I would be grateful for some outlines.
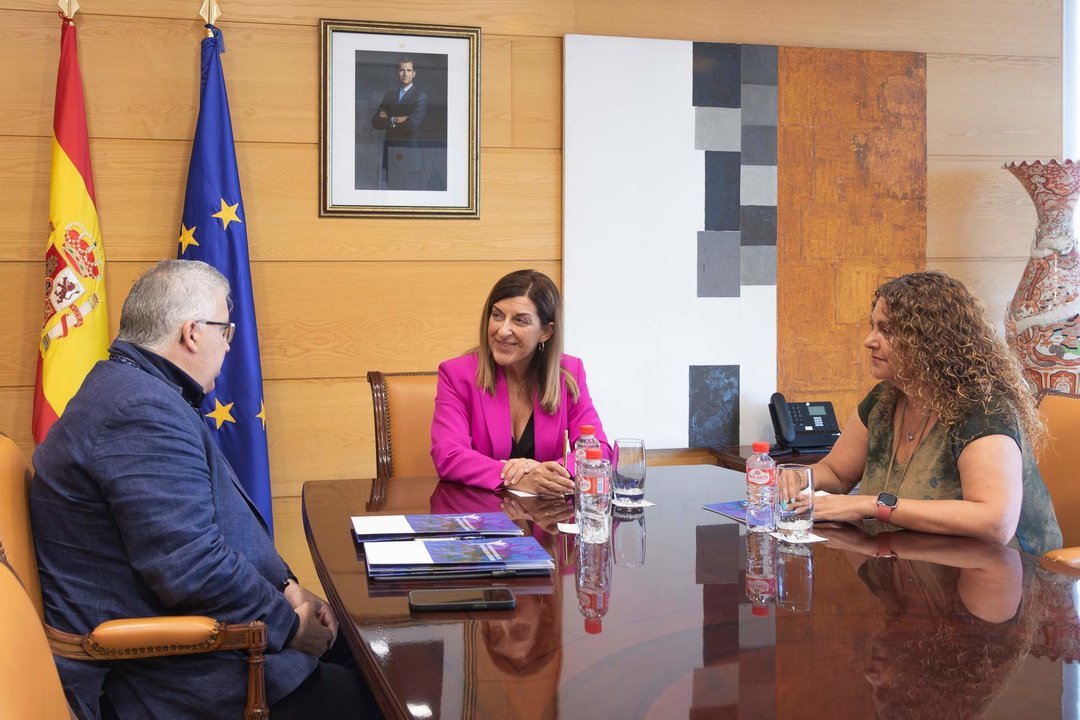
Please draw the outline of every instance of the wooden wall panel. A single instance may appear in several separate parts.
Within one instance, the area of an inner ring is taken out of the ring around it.
[[[471,25],[481,26],[486,33],[535,36],[558,36],[573,31],[577,2],[573,0],[473,0],[465,3],[460,0],[425,0],[416,4],[379,2],[374,0],[230,0],[222,6],[222,21],[295,25],[317,25],[320,18],[349,19],[390,22]],[[193,4],[188,0],[95,0],[92,9],[94,14],[143,18],[164,18],[196,22],[201,27],[197,12],[200,3]],[[40,0],[1,0],[0,10],[43,11]],[[84,6],[79,19],[88,12]]]
[[[561,255],[561,160],[557,150],[495,149],[482,152],[481,220],[317,219],[318,189],[318,151],[315,145],[238,143],[237,151],[247,216],[250,256],[255,261],[439,259],[470,260],[511,259],[525,261],[558,259]],[[108,260],[155,260],[175,254],[190,147],[186,142],[97,139],[91,142],[101,224]],[[0,137],[0,171],[11,183],[12,193],[0,193],[0,213],[5,217],[8,242],[0,245],[0,260],[31,261],[41,257],[47,233],[50,140],[36,137]]]
[[[1019,157],[1053,156],[1061,152],[1062,92],[1062,69],[1060,58],[989,57],[978,55],[932,55],[927,58],[927,75],[934,80],[927,87],[928,153],[942,155],[993,155],[1012,154]]]
[[[1006,162],[1021,159],[1015,156],[981,156],[971,157],[949,156],[931,156],[928,161],[928,258],[1018,258],[1028,256],[1036,224],[1035,208],[1027,193],[1019,182],[1001,166]]]
[[[778,206],[778,387],[791,399],[831,398],[841,418],[851,413],[870,381],[861,342],[865,334],[868,302],[873,290],[885,277],[923,267],[926,247],[925,56],[912,53],[885,53],[779,48]],[[790,338],[798,338],[798,350],[783,351]]]
[[[512,39],[507,37],[486,36],[482,38],[481,57],[481,147],[512,147]]]
[[[513,94],[514,124],[513,141],[515,147],[531,147],[562,148],[562,39],[540,38],[519,38],[513,40]]]
[[[270,380],[265,383],[266,406],[268,411],[268,437],[275,495],[299,495],[303,482],[314,479],[341,479],[371,477],[375,476],[374,424],[370,388],[364,377],[309,380]]]
[[[1004,336],[1004,318],[1007,307],[1019,283],[1028,258],[1026,256],[1019,258],[957,258],[953,259],[935,258],[927,258],[927,268],[945,272],[965,282],[984,303],[990,320],[995,324],[1000,335]]]
[[[933,52],[979,53],[1060,57],[1061,27],[1060,2],[1039,0],[961,0],[944,3],[933,0],[914,0],[902,3],[872,2],[861,0],[815,0],[799,2],[788,0],[675,0],[667,3],[654,0],[578,0],[576,33],[793,46]]]

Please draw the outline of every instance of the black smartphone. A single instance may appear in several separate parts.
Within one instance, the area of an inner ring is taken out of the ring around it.
[[[512,592],[505,588],[461,588],[457,589],[444,589],[414,590],[409,593],[409,601],[410,609],[417,612],[430,611],[458,611],[501,610],[514,609],[516,602]]]

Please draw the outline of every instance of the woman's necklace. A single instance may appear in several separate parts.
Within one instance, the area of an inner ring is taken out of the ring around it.
[[[918,434],[920,437],[928,422],[929,418],[929,413],[922,414],[923,420],[917,434],[914,430],[908,429],[907,420],[907,411],[909,404],[906,399],[903,400],[904,406],[902,411],[901,422],[902,429],[905,434],[906,440],[909,443],[913,442]]]
[[[921,440],[930,418],[929,414],[923,415],[923,420],[917,431],[907,431],[906,426],[906,415],[908,404],[905,396],[903,400],[904,404],[901,414],[901,431],[905,433],[905,438],[910,444],[918,437],[920,441],[911,453],[900,475],[896,489],[891,492],[898,491],[914,458],[914,454],[918,451],[921,444]],[[885,491],[890,493],[891,478],[894,465],[902,442],[898,440],[893,442],[893,449],[884,484]]]

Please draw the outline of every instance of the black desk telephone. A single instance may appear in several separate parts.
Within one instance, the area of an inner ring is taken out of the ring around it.
[[[778,392],[771,396],[769,408],[778,446],[805,451],[828,451],[836,441],[840,434],[840,428],[831,402],[824,401],[812,402],[803,402],[788,404],[782,394]]]

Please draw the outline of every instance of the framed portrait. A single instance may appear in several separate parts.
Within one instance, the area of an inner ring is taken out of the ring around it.
[[[479,70],[480,28],[321,19],[320,216],[445,217],[479,218]]]

